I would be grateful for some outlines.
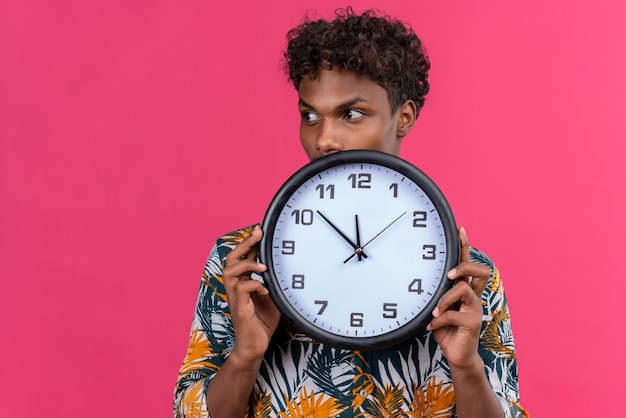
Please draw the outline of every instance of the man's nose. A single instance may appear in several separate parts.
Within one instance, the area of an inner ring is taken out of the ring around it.
[[[324,121],[321,126],[317,140],[317,146],[318,150],[324,154],[328,154],[339,151],[343,150],[343,146],[342,142],[340,138],[340,133],[338,128],[333,121]]]

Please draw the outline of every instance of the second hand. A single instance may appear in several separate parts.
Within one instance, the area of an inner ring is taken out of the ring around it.
[[[369,243],[370,243],[381,234],[390,227],[403,216],[408,212],[405,211],[384,228],[377,234],[361,247],[358,248],[362,251]],[[355,247],[355,252],[347,258],[344,262],[344,264],[348,262],[355,254],[358,254],[357,250]]]

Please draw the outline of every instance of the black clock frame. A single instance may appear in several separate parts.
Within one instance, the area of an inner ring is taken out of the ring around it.
[[[259,246],[259,260],[268,266],[263,275],[265,285],[269,290],[270,296],[281,313],[294,327],[317,341],[339,348],[364,351],[380,349],[402,342],[423,329],[432,318],[431,313],[439,299],[454,283],[444,274],[459,263],[460,246],[457,226],[451,208],[441,190],[425,173],[405,160],[390,154],[369,150],[350,150],[331,154],[312,161],[294,173],[280,188],[270,203],[262,224],[264,234]],[[278,284],[272,260],[274,230],[279,216],[285,205],[301,185],[313,176],[330,168],[353,163],[373,164],[383,166],[400,173],[415,183],[431,200],[441,219],[447,244],[445,270],[442,274],[442,281],[431,300],[417,316],[403,326],[381,335],[356,337],[343,336],[331,333],[321,329],[302,317],[288,301]]]

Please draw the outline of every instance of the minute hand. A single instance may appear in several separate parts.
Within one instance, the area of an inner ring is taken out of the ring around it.
[[[376,238],[380,235],[390,227],[403,216],[408,212],[405,211],[384,228],[377,234],[361,247],[361,249],[363,249]],[[355,252],[347,258],[344,262],[345,263],[346,263],[357,253]]]
[[[367,255],[363,252],[362,251],[362,247],[358,246],[347,236],[337,227],[325,216],[318,210],[316,212],[339,234],[342,238],[352,246],[355,251],[352,255],[359,253],[365,258],[367,258]]]

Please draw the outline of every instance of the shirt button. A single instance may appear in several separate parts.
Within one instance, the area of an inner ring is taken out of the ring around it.
[[[359,395],[364,398],[368,397],[366,396],[368,395],[366,390],[365,389],[361,389],[359,392]]]

